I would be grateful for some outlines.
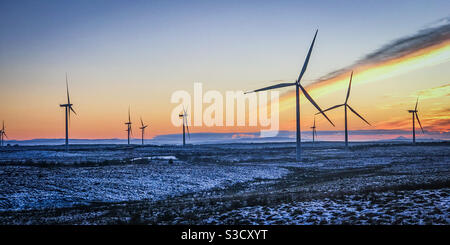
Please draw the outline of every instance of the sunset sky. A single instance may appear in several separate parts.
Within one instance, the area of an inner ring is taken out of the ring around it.
[[[171,125],[171,111],[177,104],[170,103],[170,96],[178,89],[193,93],[194,82],[202,82],[203,90],[232,91],[248,91],[276,84],[277,81],[292,82],[297,78],[316,29],[319,31],[309,65],[302,82],[322,109],[344,102],[351,70],[354,74],[349,104],[373,125],[369,126],[354,115],[349,115],[349,129],[354,130],[399,129],[411,130],[411,115],[406,111],[413,108],[419,95],[419,116],[426,131],[437,133],[450,132],[450,1],[173,1],[121,1],[105,0],[53,1],[49,0],[29,1],[0,1],[0,121],[4,119],[9,139],[64,138],[64,110],[58,106],[65,102],[65,73],[68,73],[71,99],[78,116],[73,115],[70,128],[70,137],[84,139],[111,138],[126,138],[125,125],[129,105],[136,138],[140,115],[150,126],[146,132],[149,138],[159,135],[179,133],[181,129]],[[280,90],[280,130],[295,131],[295,94],[292,87]],[[323,118],[317,115],[317,130],[344,130],[343,107],[327,114],[337,126],[333,127]],[[258,132],[260,127],[204,127],[190,127],[191,132]],[[316,111],[302,95],[301,130],[309,130]]]

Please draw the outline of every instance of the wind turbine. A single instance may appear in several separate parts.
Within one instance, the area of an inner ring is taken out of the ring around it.
[[[128,108],[128,122],[127,122],[123,124],[127,125],[127,129],[124,131],[127,131],[128,145],[130,144],[130,134],[132,134],[131,121],[130,112],[130,108]]]
[[[2,129],[0,131],[0,146],[3,146],[4,137],[8,138],[5,131],[4,120],[2,123]]]
[[[413,132],[412,130],[413,134],[413,143],[417,142],[416,141],[415,136],[415,118],[416,118],[422,131],[423,134],[424,132],[424,131],[422,127],[417,113],[418,111],[417,112],[418,103],[418,99],[417,97],[416,106],[415,104],[415,109],[413,110],[408,110],[409,113],[412,113],[412,119],[413,125],[412,123],[413,127],[412,125]]]
[[[65,142],[66,150],[68,150],[68,144],[69,136],[68,131],[70,120],[70,115],[71,111],[76,115],[77,115],[75,111],[72,106],[73,106],[70,101],[69,90],[68,85],[67,72],[66,75],[66,83],[67,99],[67,103],[65,104],[60,104],[60,107],[64,107],[65,109]]]
[[[187,121],[187,116],[188,116],[185,109],[184,108],[183,106],[183,113],[179,114],[179,118],[183,118],[183,148],[185,145],[185,126],[187,129],[188,136],[190,139],[189,129]]]
[[[276,85],[270,86],[252,91],[246,92],[248,93],[252,92],[256,92],[291,86],[295,86],[296,90],[296,157],[297,161],[301,161],[301,142],[300,119],[300,89],[305,96],[328,121],[334,126],[333,122],[328,118],[318,105],[307,92],[301,84],[301,80],[306,70],[311,54],[318,31],[317,29],[307,55],[301,71],[298,78],[295,82],[291,83],[281,83]]]
[[[142,132],[142,145],[144,145],[144,131],[147,126],[148,128],[148,125],[144,125],[143,121],[142,120],[142,116],[140,119],[141,123],[141,127],[140,128]]]
[[[353,71],[351,73],[349,85],[346,98],[344,104],[341,104],[333,106],[325,110],[324,111],[324,112],[344,106],[345,110],[345,146],[348,147],[348,133],[347,112],[347,108],[369,125],[371,126],[371,124],[367,121],[352,108],[348,103],[348,98],[349,100],[351,86]]]
[[[312,132],[312,134],[313,138],[312,136],[313,141],[313,145],[314,145],[315,139],[316,136],[317,138],[316,126],[315,121],[316,123],[315,117],[314,115],[314,120],[312,128],[311,126]]]

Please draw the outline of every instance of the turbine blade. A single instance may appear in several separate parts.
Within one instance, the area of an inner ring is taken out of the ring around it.
[[[142,117],[140,117],[140,119],[142,127],[144,127],[143,120],[142,122]]]
[[[69,107],[72,112],[76,115],[77,115],[77,114],[71,105],[70,107]]]
[[[299,84],[298,86],[300,87],[302,91],[305,96],[319,111],[333,126],[335,126],[334,124],[327,116],[318,105],[307,92],[303,87],[303,86]]]
[[[294,83],[281,83],[279,84],[270,86],[255,90],[246,92],[244,94],[255,92],[263,91],[272,89],[286,87],[291,86],[296,84]]]
[[[182,108],[183,108],[182,116],[183,118],[183,124],[185,122],[184,119],[185,121],[186,111],[184,107],[184,104]]]
[[[422,133],[424,133],[424,131],[420,122],[417,112],[416,111],[415,115],[420,127],[421,127]]]
[[[305,96],[309,101],[310,102],[315,106],[318,111],[319,109],[319,111],[331,124],[334,128],[334,124],[320,108],[319,106],[308,93],[308,91],[307,93],[304,87],[300,84],[299,83],[300,88]]]
[[[418,98],[417,98],[415,107],[415,111],[417,111],[418,103]]]
[[[313,40],[310,47],[301,71],[299,76],[297,80],[297,83],[300,83],[300,81],[304,74],[308,65],[309,61],[312,51],[316,38],[318,31],[317,29],[316,32],[314,36]]]
[[[339,104],[341,105],[336,105],[329,108],[323,111],[324,112],[337,108],[341,106],[344,106],[346,104]],[[318,113],[314,114],[316,115],[320,113],[319,111]]]
[[[350,110],[359,117],[365,122],[366,122],[368,125],[373,126],[367,121],[360,115],[352,108],[348,105],[347,105]]]
[[[66,75],[66,88],[67,96],[68,104],[70,104],[70,99],[69,94],[68,83],[67,72]]]
[[[351,85],[353,72],[352,70],[351,75],[349,85],[347,93],[347,97],[346,98],[345,103],[346,105],[349,98],[351,87]]]
[[[188,116],[186,111],[185,109],[185,113],[184,117],[186,120],[186,126],[189,139],[190,139],[190,135],[188,123],[188,119],[187,121]]]
[[[130,112],[130,108],[129,106],[128,111],[129,121],[127,122],[131,122]]]
[[[4,131],[2,132],[4,136],[8,139],[9,139],[6,133]]]

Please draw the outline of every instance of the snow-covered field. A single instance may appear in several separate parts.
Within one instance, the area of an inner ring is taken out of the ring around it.
[[[131,163],[115,165],[79,167],[67,166],[44,167],[34,166],[0,166],[0,211],[11,210],[52,208],[57,207],[68,207],[81,204],[87,204],[99,202],[116,202],[142,200],[146,199],[157,200],[187,193],[193,193],[214,188],[225,188],[236,183],[250,181],[257,178],[268,179],[276,179],[287,173],[286,169],[278,167],[270,167],[254,165],[250,166],[229,165],[193,164],[186,162],[175,161],[169,165],[167,160],[144,159],[144,161],[136,165],[132,159]]]
[[[341,224],[395,224],[399,225],[406,224],[450,224],[450,188],[435,190],[421,190],[374,193],[363,195],[348,195],[341,199],[335,199],[325,198],[320,200],[286,203],[272,207],[262,206],[256,206],[237,209],[207,218],[200,222],[208,224],[230,224],[241,223],[242,220],[249,224],[258,224],[271,225],[276,224],[305,225],[328,224],[340,225]]]
[[[40,146],[8,147],[0,149],[0,224],[48,224],[52,223],[87,224],[132,223],[159,224],[450,224],[449,214],[450,208],[450,146],[449,142],[417,144],[356,143],[349,150],[342,148],[342,143],[322,142],[315,145],[304,144],[302,164],[295,161],[295,147],[293,143],[229,144],[195,145],[184,148],[176,146],[74,145],[66,153],[63,146]]]

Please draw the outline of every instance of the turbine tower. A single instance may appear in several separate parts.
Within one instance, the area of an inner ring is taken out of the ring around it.
[[[125,123],[126,126],[127,124],[127,129],[124,131],[128,131],[127,132],[128,146],[130,143],[130,134],[132,134],[131,121],[130,112],[130,108],[128,108],[128,122]]]
[[[307,55],[301,71],[298,78],[295,82],[291,83],[282,83],[248,92],[246,93],[263,91],[268,90],[285,87],[295,86],[296,90],[296,160],[300,162],[301,160],[301,141],[300,118],[300,89],[305,96],[328,121],[334,126],[333,122],[330,120],[313,99],[307,92],[301,84],[301,80],[306,70],[312,51],[318,31],[317,29]]]
[[[312,136],[313,141],[313,145],[314,145],[315,139],[316,136],[317,138],[316,126],[315,121],[316,123],[315,117],[314,115],[314,120],[312,128],[311,126],[312,132],[312,134],[313,138]]]
[[[183,113],[179,114],[179,118],[182,118],[183,122],[183,147],[184,147],[186,143],[185,142],[185,131],[186,133],[185,127],[187,130],[188,136],[190,139],[189,129],[187,121],[187,116],[188,116],[185,109],[184,108],[183,106]]]
[[[4,142],[4,137],[8,138],[5,131],[4,120],[2,123],[2,129],[0,131],[0,146],[3,146]]]
[[[416,105],[414,110],[408,110],[409,113],[412,113],[412,129],[413,137],[413,141],[414,145],[416,143],[415,134],[415,118],[416,118],[422,131],[423,134],[424,132],[424,131],[421,125],[417,112],[418,103],[418,99],[417,97]]]
[[[348,98],[349,100],[351,86],[353,71],[351,73],[349,85],[346,98],[344,104],[341,104],[333,106],[325,110],[324,111],[324,112],[338,108],[342,106],[344,106],[345,110],[345,146],[348,147],[348,127],[347,112],[347,108],[369,125],[371,126],[371,124],[367,121],[352,108],[348,103]]]
[[[148,125],[144,125],[142,118],[141,116],[140,120],[141,122],[141,126],[140,128],[142,132],[142,145],[144,145],[144,131],[147,126],[148,128]]]
[[[74,109],[73,108],[73,104],[71,104],[70,100],[68,84],[67,73],[66,74],[66,85],[67,99],[67,103],[65,104],[60,104],[60,107],[64,107],[65,109],[65,142],[66,150],[68,150],[68,144],[69,136],[68,129],[69,131],[70,115],[71,111],[76,115],[77,115]]]

